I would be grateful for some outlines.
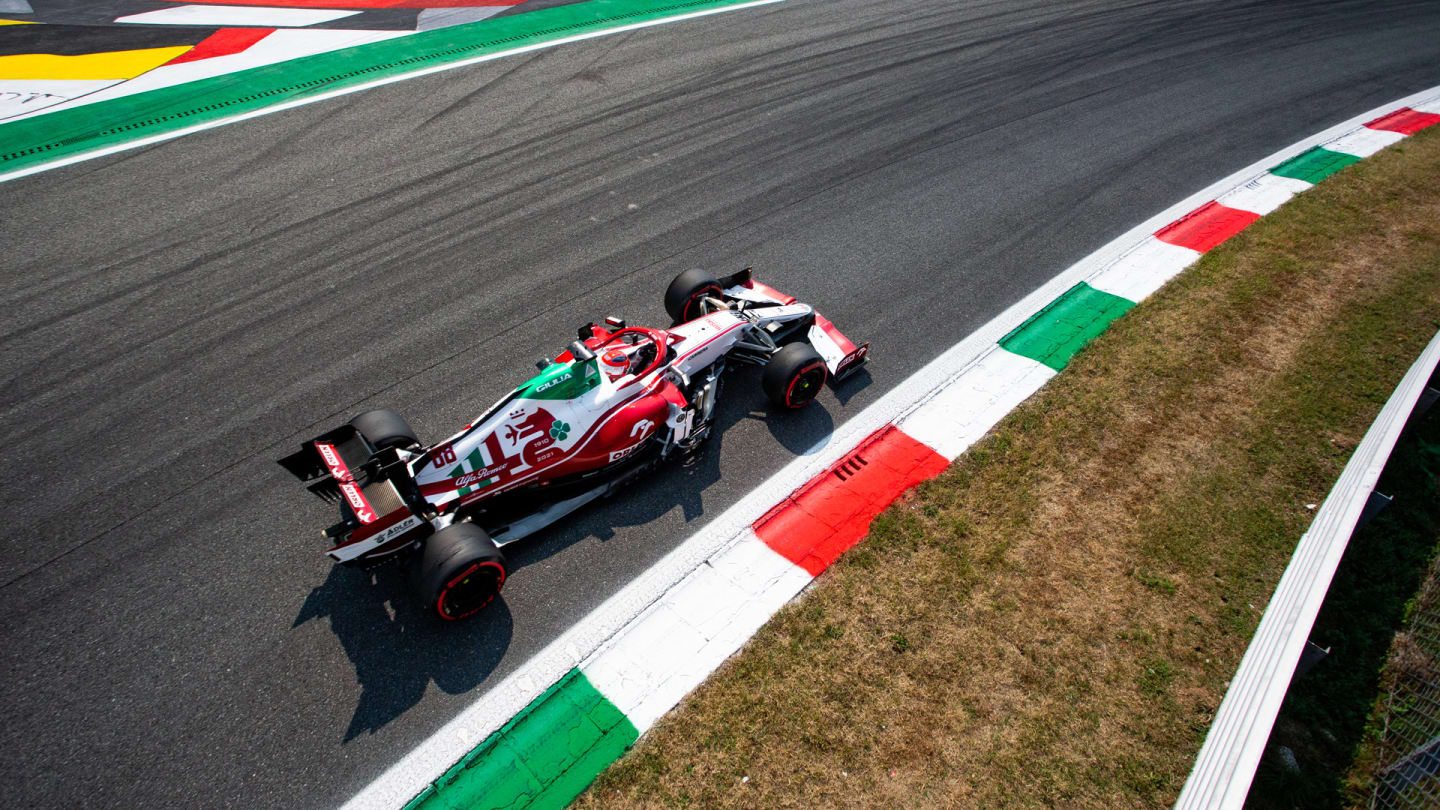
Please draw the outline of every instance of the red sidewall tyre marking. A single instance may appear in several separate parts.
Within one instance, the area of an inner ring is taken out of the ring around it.
[[[698,318],[700,314],[699,309],[699,304],[702,298],[708,295],[712,297],[717,297],[724,292],[718,287],[707,287],[693,295],[687,302],[683,314],[683,320],[688,321]]]
[[[436,608],[441,618],[450,621],[454,621],[466,618],[478,612],[488,605],[500,591],[506,578],[505,568],[498,563],[491,561],[483,561],[473,565],[447,583],[436,600]],[[459,615],[452,616],[445,613],[443,609],[446,597],[451,588],[484,567],[494,567],[498,572],[498,577],[494,594],[483,603],[471,610]]]
[[[799,408],[811,401],[814,397],[798,405],[795,404],[792,396],[795,386],[808,374],[817,368],[824,368],[823,363],[814,363],[801,369],[794,377],[787,388],[785,398],[787,407],[794,408]]]

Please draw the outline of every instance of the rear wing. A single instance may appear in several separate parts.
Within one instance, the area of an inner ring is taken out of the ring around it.
[[[377,516],[361,489],[359,472],[373,460],[375,452],[363,435],[353,426],[346,424],[303,444],[300,450],[277,460],[279,464],[297,478],[308,485],[307,489],[323,500],[337,503],[343,496],[362,523],[372,522]]]
[[[868,359],[869,343],[856,345],[834,326],[832,322],[818,312],[814,312],[814,323],[809,327],[807,337],[809,342],[824,359],[832,383],[838,383],[861,369]],[[784,306],[797,303],[798,299],[754,279],[750,267],[737,273],[718,279],[727,296],[746,300],[766,302]]]

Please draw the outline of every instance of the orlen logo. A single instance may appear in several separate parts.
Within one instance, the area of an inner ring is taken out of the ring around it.
[[[634,445],[620,450],[609,453],[609,461],[614,462],[627,457],[635,452],[641,446],[641,442]]]
[[[315,443],[332,476],[340,480],[345,480],[349,478],[348,472],[339,459],[332,446],[321,443]]]
[[[345,483],[340,486],[359,519],[364,523],[373,522],[376,518],[357,486],[353,484]]]

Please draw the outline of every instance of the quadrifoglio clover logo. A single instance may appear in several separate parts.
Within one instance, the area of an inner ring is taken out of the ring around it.
[[[567,423],[557,420],[552,425],[549,432],[552,437],[558,441],[564,441],[568,435],[571,428]]]

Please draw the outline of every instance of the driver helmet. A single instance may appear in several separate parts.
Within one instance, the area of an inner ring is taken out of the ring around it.
[[[613,382],[628,371],[629,363],[629,358],[625,352],[618,348],[607,350],[600,358],[601,367]]]

